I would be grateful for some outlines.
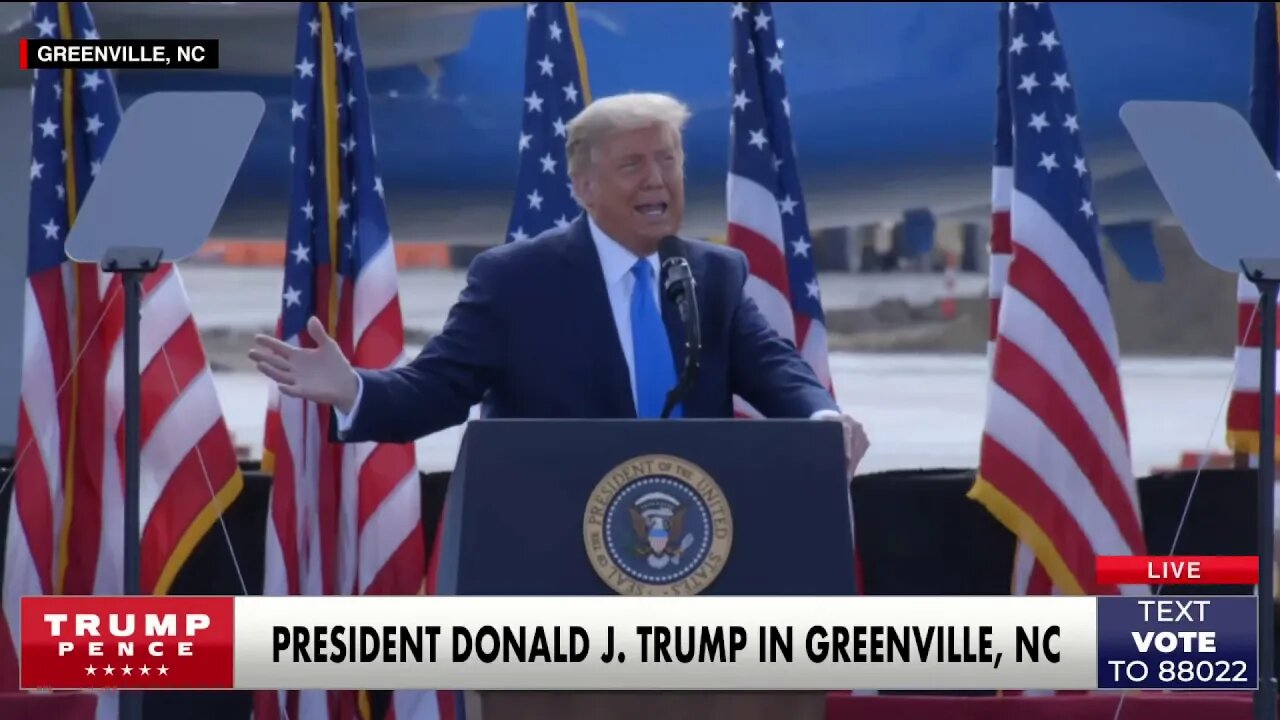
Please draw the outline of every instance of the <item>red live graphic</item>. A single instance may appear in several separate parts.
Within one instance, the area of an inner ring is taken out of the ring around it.
[[[1096,563],[1096,580],[1100,584],[1202,585],[1206,584],[1247,585],[1257,584],[1259,573],[1258,556],[1099,556]]]
[[[224,597],[171,597],[54,596],[21,598],[21,684],[23,689],[170,689],[229,689],[233,683],[234,598]]]

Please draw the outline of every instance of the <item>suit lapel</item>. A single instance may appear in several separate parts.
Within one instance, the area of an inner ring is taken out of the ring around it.
[[[586,298],[580,305],[585,326],[579,329],[587,338],[601,338],[594,345],[598,350],[600,376],[605,379],[608,391],[608,411],[611,416],[635,418],[637,414],[633,398],[630,374],[619,338],[602,272],[600,258],[590,234],[590,229],[583,213],[570,227],[569,241],[565,246],[564,257],[582,278]]]

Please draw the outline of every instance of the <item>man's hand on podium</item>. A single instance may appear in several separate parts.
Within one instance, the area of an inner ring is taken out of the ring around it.
[[[292,346],[274,337],[259,334],[248,354],[262,373],[278,384],[281,393],[288,396],[330,405],[345,414],[350,414],[357,396],[358,382],[355,372],[337,343],[328,336],[320,320],[312,316],[307,325],[308,333],[316,344],[316,348],[304,348]]]
[[[847,475],[850,480],[854,477],[857,467],[869,448],[869,440],[862,425],[847,414],[825,411],[816,418],[824,420],[838,420],[842,423],[844,431],[844,443]]]

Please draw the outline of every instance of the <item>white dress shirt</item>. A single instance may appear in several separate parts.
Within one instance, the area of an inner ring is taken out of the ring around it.
[[[592,238],[598,254],[613,317],[631,380],[633,403],[638,406],[635,385],[635,356],[630,314],[631,299],[636,280],[632,269],[639,257],[609,236],[588,215],[588,222]],[[335,408],[339,433],[349,429],[359,407],[363,386],[363,380],[357,375],[357,392],[351,415],[347,415]],[[660,261],[656,252],[646,258],[653,268],[653,281],[650,288],[656,307],[661,307],[658,284]],[[815,419],[841,415],[838,411],[824,409],[814,413],[810,418]]]

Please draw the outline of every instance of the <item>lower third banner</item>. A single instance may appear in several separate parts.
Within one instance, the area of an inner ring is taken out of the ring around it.
[[[645,690],[954,690],[973,689],[1080,690],[1129,687],[1250,689],[1257,685],[1255,598],[929,597],[77,597],[27,597],[22,600],[21,681],[26,689],[270,689]]]

